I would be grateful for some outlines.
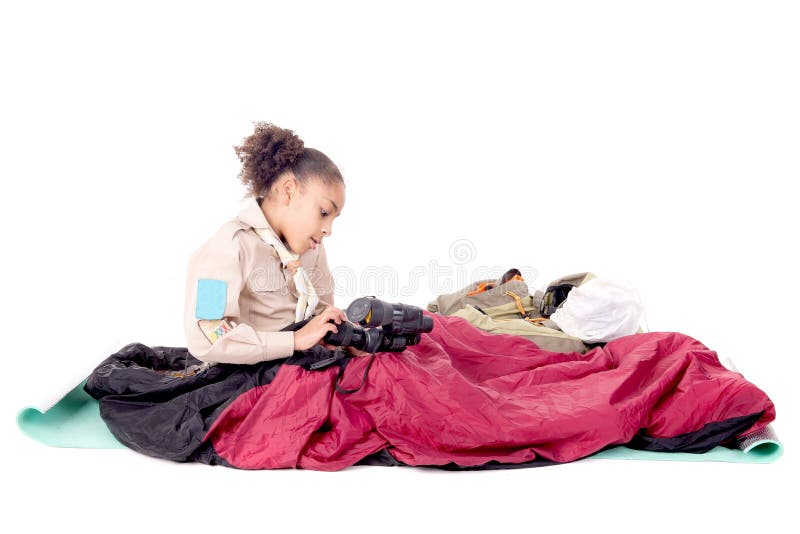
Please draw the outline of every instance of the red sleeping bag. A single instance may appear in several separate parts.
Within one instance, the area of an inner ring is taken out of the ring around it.
[[[363,386],[352,395],[336,391],[337,366],[312,372],[296,365],[281,365],[269,384],[255,385],[233,399],[215,419],[202,440],[231,466],[245,469],[298,468],[333,471],[353,465],[366,456],[384,450],[403,464],[476,466],[491,461],[514,464],[540,459],[563,463],[582,458],[616,443],[649,450],[703,452],[765,427],[775,418],[775,408],[767,395],[740,375],[721,366],[716,353],[691,337],[676,332],[653,332],[625,336],[582,354],[548,352],[522,336],[486,333],[461,318],[423,312],[434,320],[434,329],[401,353],[376,353]],[[357,388],[370,357],[355,357],[349,361],[339,387]]]

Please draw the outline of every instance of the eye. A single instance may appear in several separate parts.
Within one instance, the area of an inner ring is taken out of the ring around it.
[[[322,210],[321,213],[323,217],[327,216],[329,214],[324,210]]]

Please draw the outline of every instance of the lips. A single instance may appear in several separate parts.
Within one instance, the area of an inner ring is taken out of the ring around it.
[[[318,244],[319,244],[314,238],[310,238],[311,246],[312,249],[315,249]]]

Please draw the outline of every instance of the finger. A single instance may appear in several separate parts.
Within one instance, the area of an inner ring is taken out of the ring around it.
[[[330,311],[329,315],[338,325],[341,321],[341,319],[338,313],[340,311],[339,310],[333,307],[331,307],[327,309],[331,310]]]

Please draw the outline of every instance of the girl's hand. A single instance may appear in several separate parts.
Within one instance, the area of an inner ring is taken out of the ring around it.
[[[330,344],[326,342],[322,341],[320,341],[319,344],[330,350],[335,350],[340,347],[339,346]]]
[[[330,350],[334,350],[338,348],[343,348],[347,352],[355,356],[361,356],[370,355],[371,353],[357,349],[351,346],[346,346],[342,347],[330,344],[323,341],[319,341],[321,345]]]
[[[328,306],[319,315],[315,316],[299,330],[294,331],[294,344],[295,350],[305,350],[320,342],[325,335],[329,332],[336,332],[340,323],[347,320],[345,312],[333,306]]]
[[[355,356],[367,356],[371,355],[371,353],[357,349],[351,346],[346,346],[345,349],[346,351]]]

